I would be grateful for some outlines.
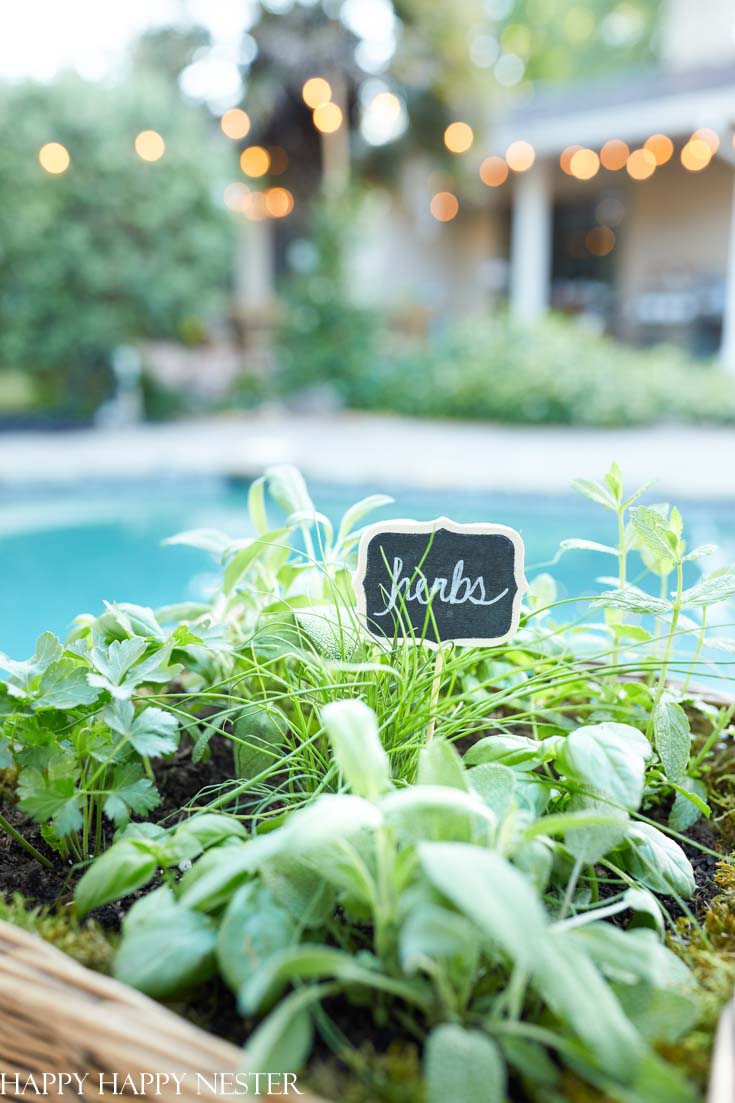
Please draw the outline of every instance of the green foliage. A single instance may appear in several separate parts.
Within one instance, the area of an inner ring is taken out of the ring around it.
[[[606,817],[561,812],[565,797],[535,823],[516,798],[500,807],[456,788],[456,763],[432,785],[393,787],[380,765],[371,786],[355,771],[354,776],[369,798],[346,793],[323,795],[288,816],[276,830],[244,840],[233,835],[210,848],[175,885],[137,903],[126,917],[115,973],[149,993],[170,999],[186,991],[196,977],[211,973],[214,939],[219,967],[236,994],[243,1014],[266,1016],[247,1047],[249,1067],[264,1071],[293,1071],[309,1054],[316,1007],[335,994],[362,1005],[369,996],[375,1015],[393,1022],[401,1005],[426,1034],[425,1067],[429,1100],[444,1098],[449,1075],[464,1086],[463,1099],[502,1098],[514,1041],[537,1043],[618,1098],[648,1103],[647,1080],[659,1061],[650,1046],[683,1033],[697,1015],[696,994],[688,972],[652,931],[607,926],[603,919],[642,907],[625,886],[638,875],[641,887],[657,876],[657,891],[691,893],[694,883],[686,883],[687,859],[674,842],[648,825],[630,822],[626,838],[636,850],[630,861],[619,844],[609,870],[629,869],[613,895],[601,902],[575,888],[578,870],[571,872],[564,843],[555,840],[566,828],[582,830]],[[367,763],[382,763],[384,754],[374,719],[359,700],[327,706],[326,728],[341,759],[358,738]],[[658,994],[681,1005],[680,1023],[641,1024],[626,1009],[634,994],[654,1000]],[[554,859],[547,891],[540,892],[527,871],[525,855],[535,837]],[[130,842],[122,840],[86,873],[77,891],[78,907],[95,907],[96,870]],[[167,869],[174,866],[183,827],[157,840],[138,840],[160,857],[168,847]],[[306,899],[327,901],[310,913],[277,874],[286,860]],[[677,1100],[694,1099],[684,1080],[667,1072],[667,1088]],[[563,776],[560,739],[555,789],[575,788],[576,779]],[[529,781],[523,763],[510,773],[518,787]],[[603,794],[615,772],[602,770],[595,781]],[[537,1061],[546,1077],[552,1065]]]
[[[87,414],[108,392],[112,348],[142,339],[185,339],[186,334],[205,325],[210,312],[222,310],[230,270],[231,238],[224,212],[215,205],[212,185],[227,169],[222,148],[208,140],[206,117],[181,102],[172,86],[141,71],[134,83],[112,86],[91,85],[69,75],[45,85],[6,85],[0,89],[0,120],[5,138],[0,178],[0,236],[4,247],[0,278],[0,370],[27,373],[44,404],[74,415]],[[63,142],[72,157],[69,169],[61,175],[46,174],[38,163],[38,149],[50,140]],[[158,163],[146,163],[136,156],[133,145],[137,132],[153,128],[164,136],[167,152]]]
[[[356,306],[350,301],[344,268],[344,258],[357,199],[351,197],[343,201],[317,204],[312,215],[312,246],[316,254],[307,271],[292,277],[284,287],[279,326],[276,334],[277,388],[287,394],[318,386],[327,386],[343,401],[350,403],[355,380],[363,379],[371,373],[376,357],[380,325],[375,311]]]
[[[347,357],[339,392],[349,406],[421,416],[495,420],[512,423],[561,423],[611,426],[646,424],[662,421],[710,421],[732,423],[735,419],[735,383],[714,365],[692,363],[681,353],[668,347],[640,351],[580,330],[577,323],[554,316],[529,328],[502,316],[472,319],[449,327],[445,334],[433,335],[430,343],[402,352],[387,346],[369,371]],[[297,375],[289,378],[291,387],[300,386]],[[303,355],[314,357],[308,344]],[[320,381],[329,382],[331,376],[325,372]]]
[[[123,828],[132,816],[146,815],[160,803],[149,760],[175,752],[179,738],[179,722],[174,714],[146,702],[144,689],[169,681],[179,669],[171,660],[177,638],[163,639],[158,625],[153,637],[134,636],[131,617],[141,626],[153,615],[134,606],[111,606],[89,631],[88,639],[62,645],[51,632],[38,638],[35,655],[21,662],[0,654],[0,666],[8,671],[0,744],[5,759],[16,767],[19,808],[44,826],[44,840],[62,855],[83,858],[102,849],[104,819]],[[139,704],[130,700],[137,692]]]
[[[3,764],[19,769],[17,793],[55,847],[79,859],[104,848],[103,817],[113,822],[115,840],[84,871],[75,892],[77,914],[136,895],[126,919],[115,974],[160,999],[179,999],[216,975],[232,988],[244,1017],[256,1021],[246,1049],[251,1067],[289,1072],[308,1061],[317,1034],[356,1071],[363,1059],[345,1024],[417,1041],[429,1099],[445,1094],[449,1050],[464,1057],[455,1070],[467,1099],[521,1081],[528,1099],[544,1103],[569,1079],[623,1103],[696,1099],[682,1075],[659,1055],[688,1035],[701,1010],[701,992],[666,944],[695,891],[694,870],[678,836],[727,797],[731,766],[718,761],[735,706],[713,707],[688,687],[710,633],[707,620],[733,597],[733,571],[698,574],[711,547],[689,550],[683,517],[667,505],[644,505],[614,463],[604,477],[576,485],[611,518],[609,544],[567,539],[559,554],[595,550],[617,573],[570,623],[549,575],[533,578],[517,635],[501,648],[447,650],[438,680],[433,651],[366,638],[360,628],[351,581],[362,522],[389,499],[374,496],[354,505],[336,527],[318,511],[298,470],[274,466],[248,490],[249,538],[203,529],[171,538],[214,558],[219,580],[209,600],[152,611],[135,605],[108,606],[100,616],[80,616],[66,645],[46,633],[29,661],[1,660],[8,675],[1,694]],[[196,761],[214,739],[233,743],[237,776],[200,794],[175,825],[127,822],[155,798],[156,757],[172,754],[180,729],[189,733]]]

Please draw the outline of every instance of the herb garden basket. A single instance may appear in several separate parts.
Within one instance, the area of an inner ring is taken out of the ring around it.
[[[0,921],[0,1072],[12,1077],[18,1072],[21,1083],[30,1074],[69,1072],[92,1073],[85,1085],[85,1099],[102,1100],[97,1088],[98,1073],[140,1076],[142,1072],[187,1074],[179,1095],[173,1082],[155,1096],[167,1103],[207,1098],[205,1092],[197,1094],[196,1074],[234,1073],[242,1069],[242,1053],[237,1047],[218,1039],[178,1017],[146,997],[116,981],[90,971],[39,938]],[[716,1041],[707,1103],[732,1103],[735,1099],[735,1000],[722,1015]],[[319,1103],[316,1097],[301,1090],[299,1095],[259,1096],[263,1099],[298,1099],[305,1103]],[[28,1094],[18,1094],[6,1084],[5,1097],[24,1100]]]
[[[14,1078],[17,1073],[21,1090],[29,1075],[37,1077],[45,1073],[90,1073],[84,1084],[84,1099],[114,1099],[109,1088],[103,1097],[99,1091],[99,1073],[109,1078],[116,1072],[121,1081],[129,1074],[139,1079],[141,1073],[174,1073],[185,1076],[178,1094],[173,1080],[154,1096],[166,1103],[216,1098],[196,1078],[242,1071],[242,1050],[201,1030],[141,994],[112,979],[90,971],[39,938],[5,922],[0,922],[0,1073],[6,1075],[4,1096],[11,1099],[28,1098],[34,1092],[15,1092]],[[298,1099],[304,1103],[318,1103],[300,1088],[301,1095],[260,1095],[260,1099]],[[72,1093],[68,1087],[62,1095],[52,1089],[48,1096],[68,1099]]]

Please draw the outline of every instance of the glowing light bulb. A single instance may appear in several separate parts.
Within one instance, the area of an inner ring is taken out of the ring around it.
[[[61,174],[66,171],[70,164],[70,156],[65,146],[57,142],[50,142],[41,147],[39,151],[38,158],[40,165],[47,173],[56,175]]]
[[[432,198],[430,205],[430,210],[433,217],[440,222],[448,222],[455,218],[459,210],[459,203],[457,197],[451,192],[444,191],[436,193]]]
[[[153,130],[143,130],[135,137],[135,150],[138,156],[143,160],[147,162],[155,162],[159,160],[163,157],[165,150],[165,144],[164,140],[160,134]]]
[[[447,126],[444,133],[444,144],[449,151],[456,154],[460,154],[468,151],[472,146],[474,139],[474,134],[472,129],[467,123],[460,121],[456,121]]]
[[[523,140],[518,140],[511,143],[506,150],[506,160],[510,169],[518,173],[526,171],[531,168],[535,160],[535,152],[531,144]]]
[[[302,87],[302,98],[308,107],[315,109],[329,102],[332,96],[332,90],[328,81],[320,77],[314,77],[307,80]]]
[[[224,134],[229,138],[233,140],[239,140],[247,136],[251,127],[251,122],[249,117],[245,111],[239,108],[231,108],[222,115],[220,122],[221,128]]]

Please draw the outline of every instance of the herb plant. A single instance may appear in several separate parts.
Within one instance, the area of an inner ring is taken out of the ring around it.
[[[357,700],[327,704],[322,717],[345,788],[290,814],[277,830],[249,838],[205,813],[165,836],[142,837],[133,829],[84,875],[76,892],[81,912],[141,884],[160,863],[170,867],[210,843],[184,876],[144,897],[128,911],[116,974],[158,998],[172,998],[218,969],[237,995],[243,1015],[266,1015],[245,1047],[248,1067],[271,1072],[298,1069],[309,1054],[315,1018],[325,1033],[337,1030],[324,1004],[343,996],[398,1031],[405,1022],[424,1041],[428,1099],[442,1100],[451,1084],[461,1099],[503,1101],[509,1073],[526,1081],[532,1091],[560,1083],[559,1060],[602,1090],[642,1101],[691,1099],[689,1088],[653,1053],[653,1043],[674,1040],[693,1023],[698,1010],[687,969],[662,942],[663,916],[653,892],[688,897],[695,888],[691,868],[681,849],[656,828],[630,820],[625,807],[638,808],[650,746],[643,735],[625,725],[595,725],[540,742],[489,738],[476,745],[466,766],[448,742],[435,739],[420,752],[417,784],[395,786],[374,713]],[[622,914],[634,917],[628,930],[602,921]],[[544,759],[555,767],[540,775],[532,767]],[[577,794],[591,790],[596,799],[580,801]],[[608,893],[600,900],[600,879]]]
[[[611,514],[609,545],[570,538],[559,552],[592,551],[614,567],[593,597],[560,600],[549,574],[532,579],[518,633],[496,649],[447,648],[440,676],[429,648],[367,639],[360,630],[351,581],[362,522],[391,500],[377,495],[360,502],[335,526],[316,509],[298,471],[272,468],[249,488],[250,539],[200,529],[172,538],[215,557],[220,578],[209,600],[156,610],[120,604],[78,619],[66,645],[46,634],[27,663],[1,660],[9,675],[1,696],[3,765],[16,766],[19,805],[43,825],[43,838],[62,856],[88,863],[75,891],[79,914],[139,893],[125,920],[115,968],[118,977],[160,999],[181,998],[215,975],[232,989],[251,1030],[244,1057],[250,1068],[291,1072],[308,1059],[315,1034],[358,1072],[365,1064],[341,1025],[346,1013],[362,1034],[379,1026],[420,1046],[429,1099],[503,1100],[508,1090],[540,1103],[563,1099],[565,1078],[573,1076],[622,1103],[696,1099],[696,1089],[657,1053],[686,1035],[701,1013],[701,993],[681,961],[681,916],[696,927],[695,875],[684,843],[721,858],[691,836],[700,817],[713,818],[713,761],[730,731],[735,707],[697,686],[701,676],[727,679],[735,648],[718,613],[735,594],[735,575],[729,567],[701,573],[711,547],[689,549],[682,516],[667,504],[642,505],[644,490],[627,492],[616,464],[600,483],[581,479],[577,488]],[[196,762],[209,755],[214,740],[227,740],[233,749],[233,774],[174,813],[172,826],[153,821],[158,760],[186,747]],[[0,826],[29,846],[5,818]]]

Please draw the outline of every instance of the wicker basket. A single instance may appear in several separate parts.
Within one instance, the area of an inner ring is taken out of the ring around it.
[[[0,922],[0,1074],[5,1074],[4,1097],[28,1101],[34,1093],[15,1090],[15,1074],[21,1090],[31,1074],[38,1079],[43,1073],[88,1074],[83,1090],[85,1099],[110,1103],[114,1073],[118,1075],[119,1094],[132,1099],[134,1091],[123,1091],[126,1075],[139,1085],[141,1074],[173,1073],[183,1078],[179,1090],[174,1080],[154,1086],[146,1095],[168,1103],[236,1097],[222,1089],[222,1081],[213,1079],[219,1074],[233,1074],[243,1070],[242,1050],[204,1032],[141,994],[116,981],[87,970],[44,941],[5,922]],[[319,1103],[306,1093],[285,1095],[273,1084],[273,1096],[259,1095],[261,1100],[299,1099],[302,1103]],[[60,1092],[54,1083],[47,1097],[69,1100],[75,1085]],[[99,1092],[99,1074],[104,1074],[106,1091]]]
[[[202,1031],[139,993],[114,980],[92,972],[38,938],[0,920],[0,1074],[6,1075],[4,1097],[27,1101],[32,1092],[15,1092],[12,1079],[17,1073],[21,1088],[30,1074],[59,1073],[90,1074],[84,1084],[84,1098],[107,1103],[113,1098],[109,1088],[103,1096],[98,1090],[99,1074],[104,1073],[108,1084],[112,1075],[140,1077],[140,1073],[174,1073],[184,1077],[179,1090],[173,1081],[146,1096],[168,1102],[226,1098],[208,1090],[199,1078],[238,1072],[243,1067],[241,1050]],[[735,1103],[735,1000],[724,1010],[717,1033],[707,1103]],[[322,1103],[318,1098],[299,1089],[300,1094],[260,1095],[260,1099]],[[68,1086],[63,1093],[51,1089],[47,1097],[68,1100],[72,1092]],[[124,1093],[129,1100],[133,1092]]]

